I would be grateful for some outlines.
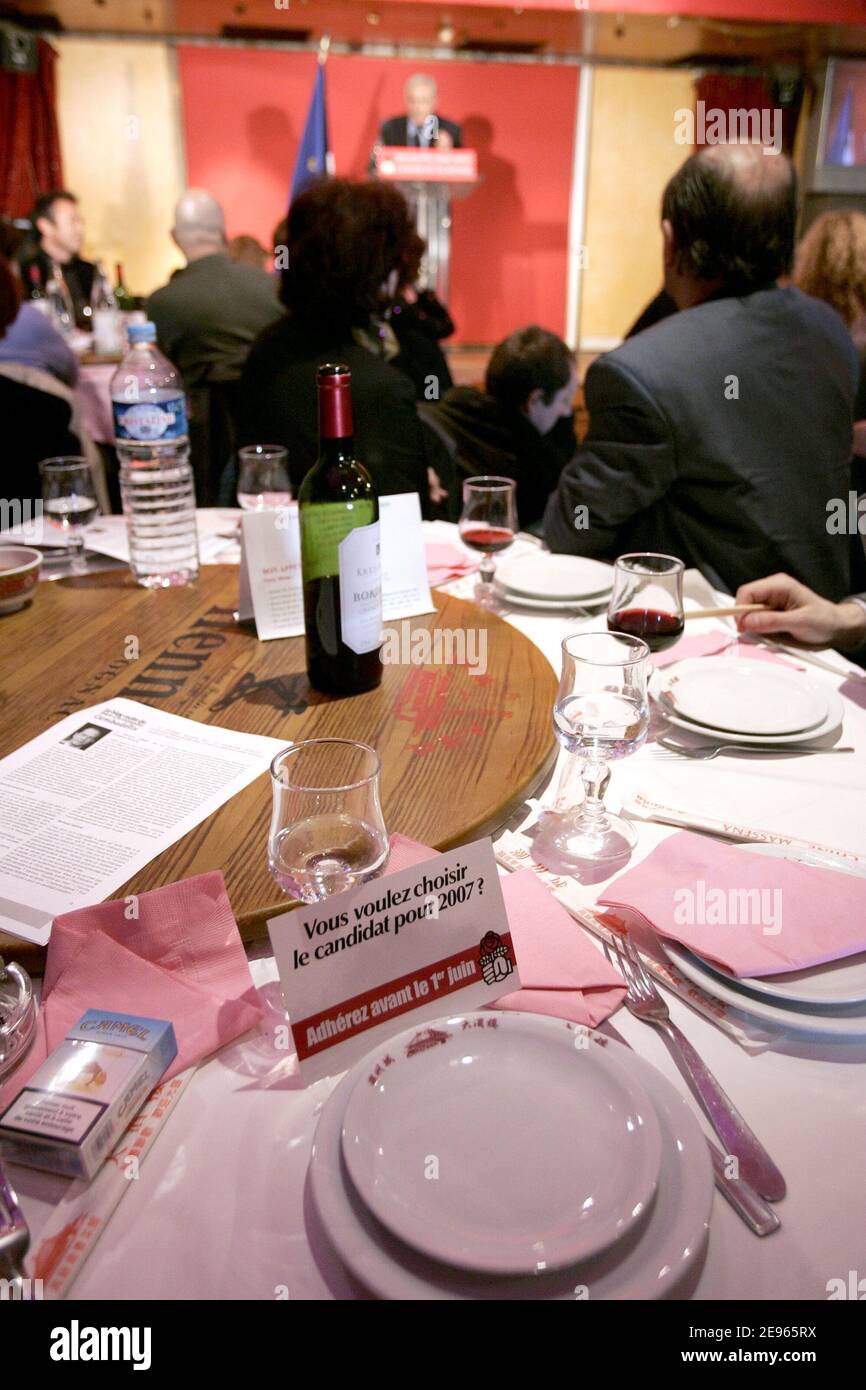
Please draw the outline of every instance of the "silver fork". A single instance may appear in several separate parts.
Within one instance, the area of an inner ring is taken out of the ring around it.
[[[700,760],[711,760],[723,753],[746,754],[772,754],[788,756],[815,753],[851,753],[855,751],[853,747],[847,746],[826,747],[811,744],[775,745],[752,744],[748,745],[736,744],[710,744],[692,747],[681,744],[672,739],[661,737],[656,740],[661,747],[670,752],[688,758]]]
[[[30,1244],[30,1233],[15,1192],[8,1180],[0,1165],[0,1275],[10,1281],[13,1298],[20,1297],[23,1286],[23,1262]]]
[[[625,936],[625,950],[618,941],[612,944],[627,985],[626,1006],[633,1015],[659,1029],[664,1035],[677,1065],[690,1084],[728,1154],[738,1158],[741,1175],[768,1201],[778,1201],[785,1195],[786,1185],[783,1176],[746,1122],[680,1029],[671,1021],[668,1007],[645,968],[631,939]]]

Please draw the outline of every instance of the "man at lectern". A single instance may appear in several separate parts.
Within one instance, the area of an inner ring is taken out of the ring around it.
[[[407,146],[445,150],[461,146],[461,131],[459,125],[440,116],[435,111],[437,88],[435,80],[430,75],[416,74],[408,79],[405,87],[406,115],[386,119],[381,126],[378,144],[388,146]]]

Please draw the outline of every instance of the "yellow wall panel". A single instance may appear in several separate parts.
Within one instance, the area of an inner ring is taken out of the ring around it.
[[[689,147],[675,143],[676,111],[694,106],[693,74],[686,71],[597,67],[594,73],[586,225],[586,267],[583,272],[580,343],[621,338],[662,284],[660,205],[665,183],[690,152]]]
[[[112,276],[115,262],[123,262],[127,287],[135,294],[147,294],[165,282],[173,269],[184,262],[169,236],[174,205],[185,184],[179,103],[173,50],[164,43],[51,37],[58,54],[58,114],[66,185],[78,196],[86,225],[85,255],[103,260]]]

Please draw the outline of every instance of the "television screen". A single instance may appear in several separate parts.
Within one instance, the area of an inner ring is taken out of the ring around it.
[[[830,65],[825,100],[821,162],[826,166],[845,168],[866,167],[866,61],[834,59]]]

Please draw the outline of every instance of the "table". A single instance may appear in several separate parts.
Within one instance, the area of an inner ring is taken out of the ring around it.
[[[72,1296],[87,1299],[275,1299],[352,1299],[365,1296],[321,1243],[311,1222],[305,1176],[318,1113],[335,1082],[331,1078],[302,1089],[290,1058],[274,1051],[272,1030],[284,1022],[274,964],[267,945],[251,947],[251,968],[268,1016],[263,1032],[240,1039],[201,1066],[116,1213],[108,1233],[76,1281]],[[866,1187],[859,1178],[866,1141],[866,1048],[861,1045],[824,1045],[780,1039],[760,1054],[750,1055],[678,998],[668,994],[671,1013],[757,1131],[786,1176],[790,1192],[779,1208],[783,1228],[765,1241],[753,1238],[719,1194],[715,1195],[708,1251],[678,1295],[698,1299],[826,1300],[828,1279],[866,1276]],[[850,705],[843,740],[856,746],[856,756],[704,764],[655,761],[650,747],[615,768],[611,792],[644,782],[713,802],[719,795],[750,807],[750,800],[772,792],[782,828],[866,852],[866,712]],[[620,1009],[614,1025],[683,1095],[688,1092],[659,1035]],[[46,1175],[17,1168],[13,1174],[35,1236],[64,1185]],[[556,661],[559,641],[575,620],[515,611],[506,618]],[[424,531],[456,544],[456,530],[437,522]],[[447,589],[465,594],[470,586],[459,580]],[[809,1322],[807,1315],[791,1314],[787,1323]]]
[[[140,588],[124,569],[41,584],[34,603],[3,620],[0,689],[4,715],[0,757],[66,715],[116,695],[136,699],[173,713],[232,729],[294,740],[318,736],[352,737],[374,744],[382,757],[382,808],[388,828],[443,850],[495,830],[546,775],[555,757],[551,713],[557,682],[545,658],[528,639],[497,617],[450,595],[437,594],[436,613],[403,621],[412,631],[471,627],[487,633],[486,673],[473,675],[468,665],[386,665],[380,688],[348,700],[312,692],[306,678],[303,638],[258,642],[254,627],[234,621],[239,574],[236,566],[211,565],[189,586],[154,593]],[[265,934],[265,921],[287,903],[268,873],[265,854],[271,806],[269,779],[266,773],[117,890],[120,897],[216,868],[222,869],[238,923],[246,941]],[[42,951],[14,943],[14,956],[26,969],[38,969]],[[188,633],[213,635],[213,650],[191,652]],[[138,659],[129,661],[123,654],[131,637],[137,643]],[[0,937],[0,951],[13,949],[11,938]]]

